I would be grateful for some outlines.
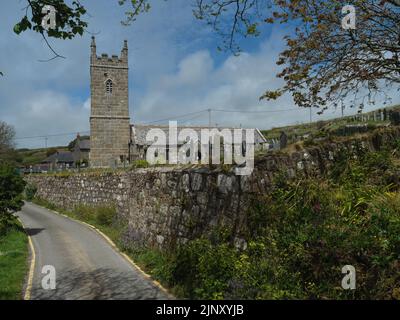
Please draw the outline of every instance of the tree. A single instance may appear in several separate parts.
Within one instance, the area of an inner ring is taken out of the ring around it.
[[[18,173],[11,165],[0,162],[0,235],[8,230],[12,226],[14,225],[16,219],[13,214],[15,212],[20,210],[23,204],[22,197],[22,192],[24,191],[25,183],[21,176]]]
[[[2,121],[0,121],[0,156],[6,152],[13,148],[13,140],[15,136],[15,131],[13,127]]]
[[[400,6],[399,1],[356,0],[351,2],[356,10],[356,24],[355,29],[343,29],[341,16],[343,1],[318,1],[301,0],[297,1],[278,1],[281,10],[275,12],[269,22],[279,21],[283,23],[294,21],[298,22],[293,36],[286,36],[287,49],[282,52],[277,63],[283,66],[283,71],[277,75],[285,81],[285,85],[280,89],[267,91],[261,98],[275,99],[285,93],[290,93],[298,107],[319,107],[321,112],[332,106],[336,107],[357,106],[361,110],[366,102],[374,104],[378,95],[382,94],[385,99],[385,103],[390,100],[386,90],[390,87],[399,90],[400,78]]]
[[[2,121],[0,121],[0,161],[14,164],[21,163],[23,159],[20,153],[14,149],[14,143],[15,131],[13,127]]]
[[[25,183],[11,163],[13,163],[17,155],[13,148],[14,146],[13,140],[15,136],[15,131],[13,127],[2,121],[0,121],[0,235],[9,229],[8,228],[14,224],[15,220],[13,212],[20,210],[23,203],[22,200],[22,193],[24,189]]]
[[[286,24],[293,30],[286,38],[287,48],[281,53],[277,62],[284,69],[277,76],[286,82],[281,88],[266,91],[261,99],[275,100],[286,93],[291,94],[295,103],[301,107],[319,107],[321,112],[330,107],[356,106],[362,109],[366,100],[373,105],[378,94],[383,94],[386,103],[391,98],[386,93],[389,86],[399,90],[400,78],[400,0],[355,0],[347,2],[356,9],[356,29],[343,29],[342,24],[344,2],[339,0],[215,0],[197,0],[196,16],[200,19],[204,19],[223,35],[228,49],[237,50],[235,39],[237,35],[250,36],[259,34],[259,27],[262,22]]]
[[[56,148],[48,148],[46,151],[46,156],[49,157],[54,154],[57,153],[58,149]]]
[[[346,3],[355,7],[356,13],[356,29],[342,29],[342,23],[344,2],[340,0],[192,0],[195,5],[193,12],[196,18],[206,21],[222,38],[222,48],[236,53],[241,52],[236,40],[239,37],[259,36],[262,23],[274,23],[287,24],[292,30],[286,38],[287,47],[280,55],[277,63],[282,66],[282,70],[277,76],[283,79],[285,84],[280,88],[270,88],[260,99],[276,99],[286,93],[291,94],[296,104],[301,107],[318,107],[322,111],[332,106],[357,106],[362,109],[365,102],[374,103],[377,94],[384,94],[386,101],[390,98],[386,92],[388,87],[399,88],[400,77],[400,0],[353,0]],[[77,1],[72,1],[71,6],[62,0],[27,0],[27,5],[24,16],[14,29],[16,33],[31,29],[41,34],[47,42],[46,36],[67,39],[71,39],[78,34],[82,35],[87,25],[82,19],[87,10]],[[119,5],[130,3],[131,7],[126,13],[126,19],[121,23],[128,25],[136,20],[137,16],[148,11],[153,0],[118,0]],[[43,15],[41,10],[45,4],[51,4],[57,9],[57,28],[46,30],[41,25]],[[55,56],[59,56],[49,45]]]
[[[54,55],[50,60],[60,57],[65,58],[60,55],[52,48],[47,39],[47,35],[49,37],[64,39],[71,39],[78,35],[83,35],[84,31],[88,23],[81,19],[86,13],[86,9],[81,5],[79,1],[72,1],[72,5],[68,5],[65,0],[26,0],[26,6],[24,11],[24,15],[18,23],[14,27],[14,31],[17,35],[29,29],[31,29],[40,34]],[[47,13],[43,13],[43,8],[47,5],[52,5],[56,11],[56,23],[55,28],[46,29],[42,24],[44,18]]]
[[[40,34],[50,49],[54,56],[46,61],[49,61],[58,58],[66,58],[56,52],[50,44],[47,38],[72,39],[78,35],[82,36],[89,24],[83,19],[87,13],[86,8],[77,0],[70,1],[60,0],[25,0],[26,4],[22,18],[14,27],[14,33],[19,34],[29,29],[34,31]],[[148,0],[130,0],[133,9],[126,11],[127,19],[125,24],[128,24],[136,19],[136,16],[143,12],[149,11],[150,7]],[[44,7],[49,5],[53,6],[55,10],[55,28],[46,28],[41,24],[47,13],[43,11]],[[119,5],[124,5],[127,0],[118,0]]]

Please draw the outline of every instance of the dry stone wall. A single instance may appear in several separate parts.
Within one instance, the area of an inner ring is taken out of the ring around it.
[[[233,240],[238,246],[246,247],[246,220],[248,209],[254,197],[270,192],[274,177],[280,172],[284,172],[290,177],[301,175],[319,175],[329,170],[340,152],[346,150],[356,156],[360,149],[377,150],[387,141],[394,141],[400,138],[400,128],[390,128],[365,137],[339,142],[329,142],[290,154],[278,153],[267,154],[256,161],[255,168],[251,176],[237,176],[231,171],[206,167],[194,168],[163,167],[99,173],[82,173],[63,176],[51,175],[29,175],[25,177],[28,182],[36,185],[38,189],[38,196],[65,208],[70,208],[82,204],[96,206],[112,203],[116,205],[119,218],[127,221],[128,227],[124,239],[133,243],[164,247],[187,241],[195,237],[208,234],[216,227],[229,227],[235,236]]]

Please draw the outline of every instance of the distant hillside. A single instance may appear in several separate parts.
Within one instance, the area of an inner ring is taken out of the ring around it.
[[[273,128],[268,130],[262,130],[262,132],[267,139],[278,139],[283,130],[291,141],[295,136],[302,136],[316,133],[321,130],[326,131],[333,131],[343,127],[348,124],[379,124],[379,121],[356,122],[351,119],[355,116],[346,116],[344,117],[327,120],[303,124],[280,127]],[[386,111],[396,110],[400,110],[400,105],[397,105],[379,109],[380,110],[386,109]],[[372,114],[378,110],[362,113],[364,115],[372,115]]]
[[[49,156],[53,154],[58,151],[65,151],[72,150],[76,142],[76,138],[70,142],[67,146],[59,146],[47,148],[43,148],[33,149],[23,148],[15,150],[13,155],[14,161],[16,161],[18,165],[25,167],[33,165],[39,164]],[[88,139],[90,136],[81,136],[81,139]]]
[[[353,124],[362,123],[352,121],[352,116],[347,116],[345,117],[322,121],[312,122],[312,123],[272,128],[268,130],[262,130],[262,132],[267,139],[278,139],[282,130],[288,135],[289,142],[296,137],[307,135],[314,135],[321,131],[334,131],[350,123]],[[49,148],[29,149],[25,148],[16,150],[15,159],[20,166],[28,166],[38,164],[48,157],[48,156],[57,151],[64,151],[71,150],[76,140],[75,139],[70,142],[68,146],[61,146]],[[394,110],[400,110],[400,105],[380,109],[386,109],[387,111]],[[375,122],[361,122],[363,123],[376,124],[380,122],[373,121]],[[372,112],[363,113],[363,115],[368,115],[374,113]],[[81,139],[85,139],[89,136],[82,136]]]
[[[21,166],[28,166],[38,164],[40,163],[50,155],[56,152],[57,151],[65,151],[69,149],[66,147],[60,146],[58,147],[47,148],[31,149],[26,149],[28,148],[21,149],[17,149],[16,152],[16,162]]]

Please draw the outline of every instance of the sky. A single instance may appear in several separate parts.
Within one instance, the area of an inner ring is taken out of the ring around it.
[[[126,7],[120,7],[117,0],[92,0],[82,1],[90,14],[85,18],[89,24],[88,31],[81,37],[66,41],[50,40],[55,50],[67,59],[56,59],[50,62],[39,62],[53,56],[38,33],[27,31],[18,36],[13,33],[13,25],[22,18],[25,0],[3,0],[0,15],[0,70],[5,74],[0,79],[0,119],[14,126],[17,134],[16,144],[20,148],[32,148],[65,145],[75,137],[77,133],[86,134],[89,129],[90,96],[89,61],[91,35],[96,34],[97,53],[120,54],[124,39],[128,40],[129,52],[129,86],[131,123],[162,123],[157,121],[163,119],[177,120],[181,125],[208,125],[208,113],[204,112],[184,117],[179,115],[210,109],[237,111],[246,111],[246,113],[224,112],[211,112],[212,125],[252,127],[264,129],[309,121],[309,111],[295,107],[290,97],[286,96],[274,102],[258,101],[266,89],[277,89],[283,82],[275,76],[279,70],[275,62],[279,53],[284,47],[283,37],[287,31],[280,27],[265,25],[259,37],[244,39],[239,43],[243,51],[239,56],[216,50],[222,39],[203,22],[195,19],[192,14],[193,0],[179,0],[155,1],[150,12],[141,16],[130,26],[121,25]],[[322,117],[313,112],[313,121],[341,116],[341,110],[327,110]],[[355,114],[358,110],[348,109],[344,114]],[[264,114],[259,111],[273,111]]]

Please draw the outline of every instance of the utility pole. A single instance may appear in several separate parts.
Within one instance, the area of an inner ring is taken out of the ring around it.
[[[209,152],[208,157],[208,162],[210,169],[212,166],[212,143],[213,145],[212,137],[209,137],[208,148]],[[208,111],[208,117],[209,115],[208,123],[208,127],[211,128],[211,110],[210,108],[206,111]]]
[[[48,144],[48,138],[46,135],[45,140],[45,147],[47,150]]]
[[[312,122],[312,107],[310,107],[309,117],[310,119],[310,125]]]

